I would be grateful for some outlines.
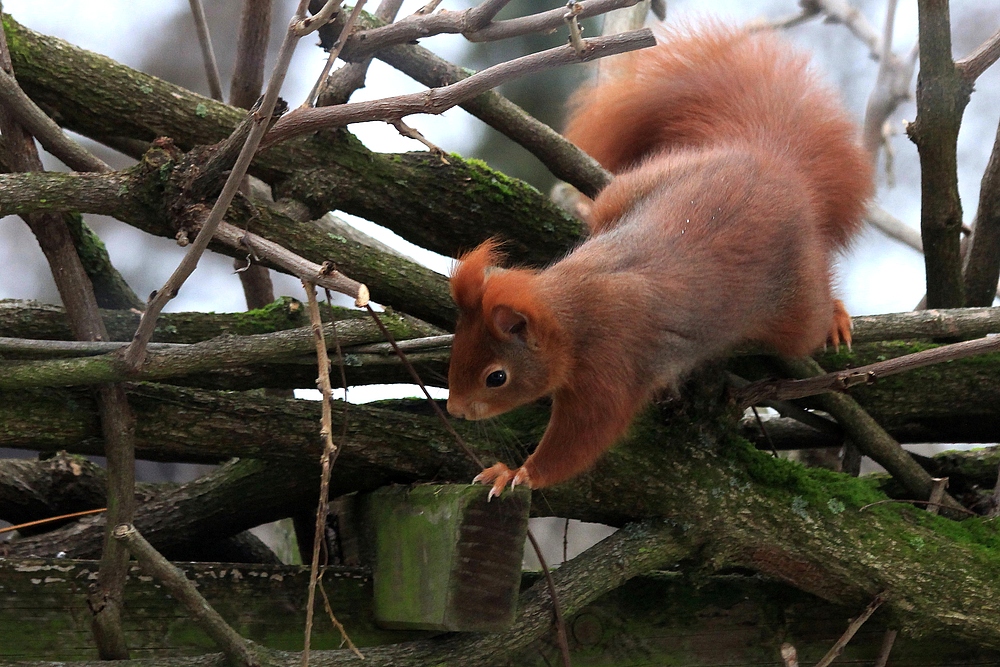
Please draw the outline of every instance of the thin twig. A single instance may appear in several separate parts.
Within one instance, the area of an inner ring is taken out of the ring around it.
[[[465,442],[452,425],[435,400],[431,397],[418,373],[406,357],[405,353],[396,344],[395,339],[369,304],[365,306],[386,339],[393,347],[400,359],[415,382],[419,386],[435,413],[463,451],[477,466],[484,467],[482,461]]]
[[[800,380],[783,380],[758,382],[736,392],[736,400],[739,405],[746,407],[766,399],[777,399],[788,400],[802,398],[831,391],[843,391],[855,386],[872,384],[881,378],[922,367],[1000,350],[1000,335],[990,335],[983,338],[943,346],[863,366]]]
[[[883,504],[893,504],[897,503],[917,505],[935,505],[941,508],[945,508],[951,511],[958,511],[963,512],[971,516],[979,516],[978,514],[964,507],[957,507],[950,503],[933,503],[930,501],[910,499],[886,499],[870,503],[859,508],[859,512],[864,511],[871,507]]]
[[[816,665],[816,667],[828,667],[833,661],[837,657],[841,654],[846,646],[861,627],[887,598],[887,592],[884,591],[875,597],[873,600],[859,616],[850,622],[847,629],[841,637],[820,661]]]
[[[359,650],[353,642],[343,626],[336,617],[334,613],[329,599],[322,582],[322,574],[319,584],[319,589],[324,603],[324,607],[333,625],[340,633],[342,640],[342,644],[346,644],[349,650],[351,650],[359,659],[364,660],[364,656]]]
[[[289,26],[262,102],[260,112],[255,118],[255,124],[233,169],[194,243],[190,247],[184,258],[161,289],[156,292],[148,304],[132,342],[124,357],[129,369],[138,369],[145,357],[145,348],[155,329],[157,317],[169,300],[173,298],[196,267],[236,193],[256,152],[275,107],[281,85],[289,66],[298,39],[297,30],[299,24],[304,18],[308,0],[300,0],[295,16]]]
[[[527,535],[542,569],[553,604],[553,610],[557,636],[563,667],[571,667],[571,662],[565,623],[562,614],[559,600],[551,574],[538,542],[529,528]]]
[[[0,102],[11,113],[15,120],[37,139],[45,149],[75,171],[111,172],[112,168],[63,133],[62,129],[33,102],[22,90],[13,76],[0,67]]]
[[[319,500],[317,506],[306,614],[304,645],[301,665],[308,667],[314,611],[315,592],[319,576],[320,549],[325,540],[325,531],[327,518],[329,511],[329,487],[333,456],[338,449],[332,439],[332,389],[330,381],[330,367],[320,314],[315,292],[315,286],[308,282],[302,282],[306,292],[311,326],[316,348],[318,372],[317,383],[322,394],[321,428],[320,433],[324,446],[321,458],[321,476]]]
[[[316,106],[325,106],[346,103],[356,89],[363,87],[372,58],[370,56],[363,59],[347,63],[325,79],[322,88],[316,98]],[[384,23],[391,23],[395,18],[404,0],[382,0],[376,10],[374,15],[375,19]]]
[[[403,122],[400,118],[390,122],[393,126],[402,136],[410,138],[421,143],[431,152],[437,155],[443,164],[450,164],[446,157],[445,151],[431,142],[419,131]]]
[[[757,406],[750,406],[759,428],[768,443],[772,453],[775,458],[779,456],[773,441],[760,416],[756,407]]]
[[[337,271],[329,270],[298,255],[279,244],[228,223],[222,221],[215,232],[215,240],[232,248],[251,252],[260,262],[271,265],[299,278],[313,283],[320,287],[327,288],[354,298],[357,308],[366,305],[370,297],[368,288],[364,284],[357,282]]]
[[[491,21],[480,27],[476,27],[486,13],[477,7],[459,12],[441,12],[425,15],[415,14],[389,25],[354,33],[346,42],[343,52],[344,58],[350,61],[358,60],[389,46],[414,42],[419,39],[446,33],[452,34],[460,33],[471,42],[494,41],[534,33],[547,32],[561,27],[564,21],[565,7],[560,7],[528,16],[500,21]],[[602,14],[615,9],[634,5],[640,0],[582,0],[579,18],[583,19]],[[496,0],[486,0],[483,4],[488,6],[489,11],[498,10]]]
[[[997,30],[994,34],[967,56],[955,62],[956,67],[964,78],[968,81],[974,81],[1000,58],[1000,30]]]
[[[223,95],[217,62],[203,6],[201,0],[189,0],[192,16],[194,20],[203,57],[207,77],[212,98],[223,102]]]
[[[0,534],[21,530],[22,529],[68,519],[102,513],[108,509],[106,507],[65,514],[46,518],[0,528]]]
[[[495,65],[452,85],[412,94],[334,106],[296,109],[277,122],[262,144],[263,149],[303,134],[354,123],[379,120],[393,120],[416,113],[439,114],[460,103],[508,81],[535,72],[575,62],[588,62],[592,60],[655,45],[655,39],[650,29],[643,29],[628,33],[585,40],[586,52],[582,57],[569,45],[551,49]]]
[[[586,195],[593,197],[610,182],[612,176],[592,158],[546,124],[538,120],[495,90],[489,90],[463,102],[459,106],[523,147],[537,157],[554,176],[572,185]],[[471,76],[466,70],[443,59],[423,47],[414,45],[397,45],[380,51],[375,55],[379,59],[428,87],[434,88],[455,83]]]
[[[343,47],[345,41],[345,37],[350,34],[353,27],[356,23],[366,0],[356,0],[355,5],[350,15],[344,25],[339,36],[330,52],[326,63],[320,74],[307,97],[302,103],[302,107],[308,108],[313,106],[321,89],[329,74],[333,64],[339,55]],[[327,6],[334,4],[333,0],[330,0]]]

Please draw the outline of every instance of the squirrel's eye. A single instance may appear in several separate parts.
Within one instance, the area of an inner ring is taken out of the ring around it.
[[[496,370],[488,375],[485,382],[487,387],[494,388],[502,386],[506,382],[507,378],[506,372],[503,370]]]

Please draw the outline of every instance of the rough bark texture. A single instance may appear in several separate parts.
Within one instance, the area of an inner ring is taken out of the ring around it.
[[[495,234],[509,240],[507,249],[516,261],[538,264],[547,262],[578,240],[583,227],[533,188],[489,169],[484,164],[449,154],[448,165],[430,153],[392,154],[371,153],[346,131],[330,131],[284,143],[261,154],[251,172],[274,186],[276,198],[291,197],[309,205],[315,218],[330,210],[343,210],[369,219],[428,249],[450,256]],[[65,127],[98,140],[121,137],[148,141],[167,135],[183,149],[216,142],[228,135],[244,116],[237,110],[55,39],[37,34],[5,16],[4,25],[22,85],[31,98]]]
[[[960,235],[962,223],[962,208],[958,189],[957,168],[957,139],[964,109],[968,102],[972,87],[958,72],[951,56],[951,29],[948,0],[920,0],[918,4],[920,63],[916,87],[917,118],[906,130],[916,145],[920,156],[921,170],[921,234],[923,241],[927,279],[927,308],[956,308],[964,305]]]

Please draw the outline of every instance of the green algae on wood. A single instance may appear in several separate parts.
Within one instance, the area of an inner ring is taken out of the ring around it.
[[[488,501],[488,487],[468,485],[424,485],[415,487],[393,486],[366,495],[360,499],[360,514],[366,542],[373,559],[373,569],[376,621],[388,628],[456,631],[500,631],[510,626],[515,615],[530,499],[527,489],[519,488]]]

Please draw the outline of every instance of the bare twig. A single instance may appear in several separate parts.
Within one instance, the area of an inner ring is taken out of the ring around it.
[[[0,534],[16,531],[27,528],[72,518],[76,518],[89,515],[98,514],[106,511],[107,507],[104,507],[55,516],[0,528]]]
[[[990,306],[998,292],[997,285],[1000,278],[1000,125],[998,127],[989,162],[982,176],[975,228],[968,244],[968,260],[965,268],[964,281],[966,304],[977,306]]]
[[[875,204],[871,204],[868,209],[865,218],[868,223],[888,236],[901,242],[919,252],[923,254],[923,243],[919,231],[908,226],[881,207]]]
[[[396,96],[368,102],[349,103],[332,107],[299,108],[283,117],[273,128],[261,146],[265,148],[293,137],[327,128],[338,127],[353,123],[377,120],[394,120],[415,113],[438,114],[462,102],[512,79],[531,73],[574,62],[582,62],[654,45],[655,40],[650,30],[645,29],[629,33],[586,40],[587,49],[582,59],[571,46],[563,46],[519,58],[493,66],[452,85],[408,95]]]
[[[201,231],[181,262],[161,289],[156,292],[149,303],[130,346],[125,354],[126,364],[132,369],[138,369],[145,356],[145,347],[153,333],[157,317],[167,302],[175,296],[186,279],[195,269],[238,189],[255,154],[276,104],[280,87],[286,73],[299,36],[300,23],[305,17],[305,10],[308,0],[300,0],[295,16],[290,24],[283,42],[262,103],[260,114],[255,117],[255,124],[224,187],[202,227]]]
[[[487,9],[474,8],[460,12],[440,12],[432,14],[415,14],[389,25],[354,33],[346,42],[342,56],[349,61],[358,60],[389,46],[413,42],[419,39],[445,33],[460,33],[471,42],[494,41],[532,33],[550,31],[563,25],[565,8],[558,8],[524,17],[495,22],[491,21],[479,27],[483,17],[493,11],[498,3],[494,0],[486,0]],[[639,0],[585,0],[580,3],[580,19],[596,16],[611,10],[634,5]]]
[[[902,499],[886,499],[870,503],[859,508],[859,512],[863,511],[871,507],[886,504],[894,504],[931,505],[937,505],[939,509],[944,508],[953,511],[959,511],[972,516],[979,516],[978,514],[961,506],[957,507],[947,502],[933,503],[928,500]]]
[[[212,99],[223,101],[223,95],[217,62],[203,6],[201,0],[189,0],[192,14],[195,24],[202,53]]]
[[[320,74],[307,97],[302,103],[302,107],[307,108],[313,106],[321,89],[329,74],[333,64],[339,55],[343,47],[345,40],[345,36],[349,35],[357,21],[365,4],[366,0],[356,0],[353,10],[344,25],[339,36],[334,45],[330,50],[328,58]],[[327,6],[334,4],[331,0]]]
[[[495,90],[491,90],[460,103],[462,108],[525,148],[534,155],[557,177],[569,183],[588,196],[595,196],[611,180],[611,175],[594,160],[546,124],[539,121]],[[428,87],[440,87],[458,82],[471,76],[467,71],[437,56],[423,47],[411,45],[398,45],[379,51],[376,57]]]
[[[426,399],[430,404],[436,415],[464,452],[468,458],[478,466],[483,467],[482,461],[465,442],[463,438],[459,435],[437,403],[430,395],[418,373],[409,362],[405,354],[396,343],[394,338],[369,304],[366,308],[385,338],[394,349],[411,376],[422,391]]]
[[[357,61],[349,62],[325,78],[321,89],[316,99],[316,106],[328,106],[334,104],[341,104],[347,102],[355,90],[363,87],[372,56]],[[395,18],[404,0],[382,0],[376,10],[374,15],[376,19],[385,23],[391,23]]]
[[[340,11],[340,4],[338,0],[327,0],[320,10],[311,16],[301,18],[296,24],[294,29],[296,36],[302,37],[320,29],[336,17]]]
[[[248,667],[262,664],[252,643],[237,634],[210,605],[198,591],[196,586],[186,578],[183,572],[173,565],[150,544],[132,524],[120,524],[115,527],[113,533],[115,538],[124,544],[146,573],[156,578],[170,591],[171,595],[184,605],[198,624],[213,640],[219,648],[233,664],[242,667]]]
[[[1000,57],[1000,30],[997,30],[993,35],[966,57],[956,61],[955,65],[962,76],[968,81],[974,81]]]
[[[816,665],[816,667],[828,667],[843,651],[846,646],[861,627],[887,598],[887,592],[882,592],[874,598],[874,599],[858,617],[850,621],[847,629],[841,637],[820,661]]]
[[[330,366],[321,318],[315,292],[315,285],[304,281],[303,286],[306,292],[311,326],[316,348],[318,371],[317,383],[322,394],[322,403],[320,436],[323,441],[323,452],[320,459],[321,471],[320,491],[317,507],[306,612],[304,644],[302,655],[302,666],[308,667],[316,588],[319,576],[320,549],[325,541],[325,533],[326,523],[329,512],[329,486],[331,471],[331,460],[337,450],[332,438],[332,389],[330,381]]]
[[[873,58],[877,59],[883,54],[883,46],[878,32],[870,23],[862,12],[845,0],[808,0],[808,4],[813,4],[819,7],[828,22],[843,24],[857,38],[867,46]]]
[[[877,158],[879,145],[888,144],[884,127],[890,116],[900,104],[910,98],[910,87],[915,67],[915,58],[900,59],[892,52],[892,42],[895,14],[897,4],[896,0],[890,0],[887,6],[886,15],[879,59],[879,68],[875,84],[868,99],[862,133],[864,145],[872,155],[873,160]],[[887,171],[889,167],[889,158],[887,152]]]
[[[364,284],[355,281],[335,270],[330,270],[307,260],[274,242],[241,229],[223,221],[218,227],[215,234],[215,240],[235,249],[249,250],[261,262],[275,266],[298,278],[355,298],[356,306],[361,307],[367,304],[370,297],[368,289]]]
[[[571,667],[571,662],[565,623],[563,618],[559,600],[551,574],[538,543],[530,529],[527,532],[527,536],[540,563],[553,604],[553,611],[554,619],[563,667]]]
[[[109,172],[111,167],[64,134],[61,128],[38,107],[22,90],[13,76],[0,67],[0,102],[26,130],[38,140],[44,148],[62,161],[73,170],[84,171]]]
[[[767,381],[755,383],[737,392],[739,405],[748,406],[765,399],[790,400],[832,391],[843,391],[855,386],[872,384],[881,378],[922,367],[1000,350],[1000,335],[991,335],[980,339],[947,345],[863,366],[800,380],[787,380]]]
[[[433,13],[437,8],[441,4],[442,0],[430,0],[427,4],[418,9],[413,13],[416,15],[425,15]]]
[[[319,589],[323,599],[325,609],[333,625],[340,633],[342,640],[342,644],[346,644],[349,649],[360,659],[364,660],[364,655],[360,652],[347,633],[344,627],[335,616],[330,602],[321,578],[319,584]]]
[[[436,155],[445,164],[450,164],[447,159],[445,151],[431,142],[419,131],[403,122],[400,118],[390,122],[396,130],[403,136],[419,142],[425,146],[428,150]]]

